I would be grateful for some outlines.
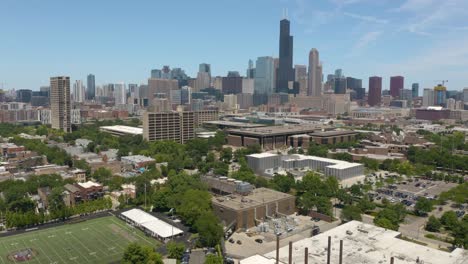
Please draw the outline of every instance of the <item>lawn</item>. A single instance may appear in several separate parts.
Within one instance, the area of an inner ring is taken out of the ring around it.
[[[110,263],[119,261],[127,245],[132,242],[137,242],[155,247],[159,244],[155,239],[145,236],[145,234],[139,230],[131,227],[114,216],[109,216],[73,224],[68,224],[61,226],[0,238],[0,264],[13,263],[37,263],[41,264],[76,263]],[[33,255],[30,260],[24,261],[19,261],[19,256],[15,259],[14,255],[18,253],[26,258],[30,255]]]

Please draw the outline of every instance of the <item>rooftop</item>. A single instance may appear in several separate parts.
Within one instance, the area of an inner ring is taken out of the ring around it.
[[[232,129],[228,130],[229,133],[238,134],[250,135],[255,136],[269,136],[276,135],[293,134],[297,134],[310,133],[321,130],[324,127],[321,125],[307,125],[304,124],[300,125],[295,125],[275,126],[271,126],[254,128]]]
[[[143,130],[142,128],[127,126],[119,125],[116,125],[112,126],[103,126],[99,128],[104,131],[120,133],[127,134],[137,135],[141,135],[143,134]]]
[[[404,264],[415,264],[419,258],[419,263],[432,264],[464,264],[468,263],[468,251],[461,249],[456,249],[451,252],[447,252],[431,248],[397,238],[401,233],[357,221],[352,221],[315,236],[293,243],[292,263],[304,263],[304,252],[306,247],[308,247],[309,253],[309,263],[319,264],[326,263],[328,238],[330,235],[332,244],[331,251],[331,263],[338,263],[339,253],[339,246],[340,240],[343,240],[343,258],[348,263],[389,263],[391,257],[395,257],[395,263]],[[255,258],[257,264],[267,264],[271,263],[271,259],[275,259],[276,251],[273,251],[264,255],[265,258],[256,255],[241,261],[241,264],[250,263],[250,258]],[[279,253],[281,262],[288,263],[288,256],[289,246],[281,247]]]
[[[271,157],[275,157],[279,156],[278,154],[266,152],[262,152],[264,153],[259,153],[247,155],[250,157],[255,158],[262,158]]]
[[[263,127],[266,125],[258,124],[254,124],[241,122],[227,121],[221,120],[217,120],[219,121],[208,121],[203,123],[207,124],[221,126],[233,127],[242,128],[248,128]]]
[[[124,161],[128,161],[133,163],[148,162],[152,162],[156,160],[153,158],[141,155],[134,155],[130,156],[125,156],[121,157],[121,160]]]
[[[149,230],[155,233],[160,237],[165,238],[171,237],[183,233],[183,231],[178,228],[159,219],[154,216],[139,209],[132,209],[121,214]]]
[[[99,187],[101,186],[100,184],[90,181],[86,181],[88,182],[80,183],[76,183],[83,188]]]
[[[334,136],[347,135],[354,134],[352,135],[357,134],[357,132],[350,130],[336,130],[334,131],[315,132],[310,135],[312,136],[325,137]]]
[[[259,206],[263,204],[282,200],[293,197],[288,194],[265,188],[258,188],[253,190],[250,194],[245,196],[233,194],[221,197],[212,197],[212,202],[215,204],[236,210],[242,210],[250,208]]]

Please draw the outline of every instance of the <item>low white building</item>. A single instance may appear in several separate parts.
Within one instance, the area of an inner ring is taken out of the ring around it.
[[[346,180],[355,177],[364,175],[364,165],[359,163],[355,163],[339,160],[298,154],[288,155],[282,155],[271,153],[262,153],[258,154],[247,155],[248,166],[255,172],[262,175],[272,175],[276,172],[282,171],[305,170],[310,170],[319,171],[328,176],[333,176],[340,180]]]
[[[343,263],[390,263],[390,258],[394,256],[394,263],[399,264],[412,264],[416,263],[433,264],[464,264],[468,263],[468,251],[457,247],[453,252],[448,252],[413,243],[399,238],[400,234],[399,232],[386,229],[357,221],[352,221],[334,228],[316,236],[303,239],[292,244],[292,263],[300,264],[304,263],[305,257],[305,248],[308,248],[308,263],[318,264],[327,263],[327,259],[328,237],[331,237],[331,246],[330,263],[339,263],[340,240],[343,240]],[[240,261],[240,264],[270,264],[276,261],[276,250],[263,255],[255,255]],[[279,263],[288,263],[289,257],[289,245],[279,249]]]

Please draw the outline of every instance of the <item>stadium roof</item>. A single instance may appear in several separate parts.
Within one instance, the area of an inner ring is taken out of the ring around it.
[[[144,227],[158,236],[163,238],[167,238],[178,235],[183,233],[182,230],[159,219],[154,216],[143,211],[139,209],[132,209],[122,213],[122,215],[136,223]]]

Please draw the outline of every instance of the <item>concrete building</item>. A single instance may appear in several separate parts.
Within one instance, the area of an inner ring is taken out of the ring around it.
[[[125,156],[121,157],[121,160],[123,164],[127,164],[132,166],[136,169],[145,167],[155,163],[155,159],[153,159],[153,158],[141,155],[133,155],[129,156]]]
[[[313,48],[309,53],[309,65],[307,95],[310,96],[320,96],[322,92],[322,88],[321,86],[322,82],[322,78],[321,67],[319,67],[320,62],[319,59],[319,53],[317,49]]]
[[[468,88],[464,88],[463,91],[463,102],[466,104],[468,104]]]
[[[312,142],[315,144],[322,144],[327,145],[354,141],[358,133],[354,131],[347,130],[337,131],[331,131],[317,132],[309,134],[295,135],[291,137],[288,145],[295,148],[299,147],[307,149]]]
[[[248,93],[243,93],[241,94],[237,94],[237,102],[239,106],[240,109],[248,109],[253,106],[253,95]]]
[[[145,112],[143,116],[143,138],[149,141],[164,140],[173,140],[180,143],[185,143],[186,141],[195,138],[194,129],[200,126],[203,122],[216,120],[218,119],[218,115],[217,111],[209,110],[204,111],[188,112]]]
[[[237,94],[242,93],[242,90],[243,78],[239,76],[228,76],[222,78],[222,92],[225,94]]]
[[[165,79],[159,79],[152,78],[148,79],[148,93],[146,97],[151,103],[153,98],[158,97],[157,93],[158,94],[164,94],[165,96],[164,98],[170,99],[172,89],[173,90],[178,90],[178,82],[177,80]]]
[[[241,84],[242,89],[242,93],[245,94],[253,94],[254,92],[254,79],[252,78],[243,78],[242,81],[242,86]]]
[[[73,86],[73,91],[72,95],[75,103],[76,102],[81,103],[85,101],[85,88],[81,80],[76,80]]]
[[[58,77],[50,77],[50,88],[51,86],[50,95],[51,119],[52,128],[62,130],[65,132],[71,132],[71,113],[70,90],[70,77],[66,76],[62,76]]]
[[[326,158],[311,156],[297,154],[289,155],[283,155],[267,153],[261,153],[259,154],[252,154],[247,156],[247,161],[251,169],[255,172],[263,176],[267,176],[271,177],[276,173],[301,170],[316,170],[321,172],[326,176],[332,176],[341,181],[351,179],[351,178],[364,175],[364,165],[359,163],[354,163],[338,160]]]
[[[119,84],[114,84],[114,101],[115,105],[123,105],[127,103],[127,95],[125,85],[124,83],[117,83]],[[170,95],[169,97],[166,98],[170,98]]]
[[[268,217],[275,217],[279,215],[292,215],[295,211],[295,197],[291,195],[265,188],[259,188],[246,195],[240,195],[232,194],[227,197],[212,197],[212,203],[214,212],[221,220],[225,226],[233,226],[235,230],[243,228],[244,229],[250,228],[256,226],[259,222],[264,220]]]
[[[423,107],[435,106],[434,105],[435,100],[434,95],[434,91],[431,89],[426,88],[423,92]]]
[[[276,262],[276,249],[262,256],[257,255],[241,260],[240,264],[262,264],[285,263],[305,264],[305,250],[308,249],[307,259],[307,263],[316,264],[323,264],[327,263],[327,249],[330,248],[330,263],[340,263],[340,241],[343,241],[343,252],[342,257],[343,263],[390,263],[390,259],[394,257],[394,263],[399,264],[412,264],[416,263],[433,264],[465,264],[468,257],[467,251],[461,248],[457,248],[451,252],[447,252],[401,239],[401,233],[399,232],[356,221],[350,221],[318,235],[306,238],[293,243],[290,250],[288,246],[281,247],[278,252],[279,256],[279,262]],[[328,244],[329,238],[331,238],[329,247]]]

